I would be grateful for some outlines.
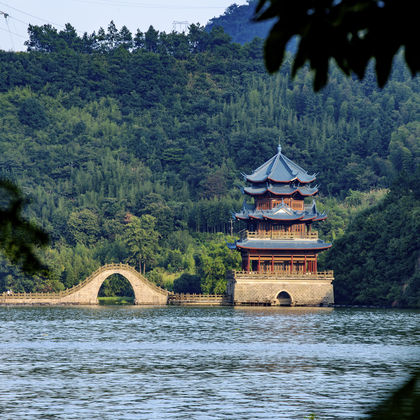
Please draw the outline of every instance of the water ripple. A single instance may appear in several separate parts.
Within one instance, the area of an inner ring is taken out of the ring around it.
[[[303,419],[313,412],[321,419],[363,418],[363,414],[395,387],[402,383],[419,363],[418,311],[329,309],[126,307],[70,307],[66,308],[30,307],[0,307],[2,325],[0,347],[0,413],[4,418],[97,419],[227,419]]]

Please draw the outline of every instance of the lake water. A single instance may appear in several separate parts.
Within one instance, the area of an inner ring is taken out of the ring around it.
[[[419,367],[419,311],[364,309],[237,308],[127,307],[102,307],[0,307],[1,331],[0,352],[0,417],[7,419],[222,419],[305,419],[313,412],[320,419],[359,419],[395,387],[403,383],[415,367]]]

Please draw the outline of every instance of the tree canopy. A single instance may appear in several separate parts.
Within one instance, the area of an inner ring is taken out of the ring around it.
[[[48,245],[48,236],[44,231],[33,223],[25,219],[22,213],[24,209],[24,205],[29,201],[24,197],[19,189],[12,182],[0,178],[0,248],[11,262],[21,266],[24,271],[31,274],[39,272],[45,273],[49,271],[46,266],[42,264],[36,252],[36,248]]]
[[[232,211],[240,209],[244,200],[239,187],[243,184],[241,172],[249,173],[275,153],[279,139],[286,155],[309,171],[317,173],[322,195],[317,203],[330,213],[327,221],[319,226],[324,239],[340,239],[357,210],[376,202],[400,171],[413,172],[420,158],[418,144],[420,90],[418,78],[411,78],[398,54],[390,81],[383,90],[377,88],[371,66],[362,82],[346,78],[335,66],[330,69],[330,84],[314,95],[309,68],[303,68],[293,81],[286,65],[275,76],[267,75],[262,58],[262,39],[242,45],[236,44],[219,28],[208,32],[194,24],[188,34],[162,33],[151,28],[145,33],[132,34],[110,23],[109,28],[90,35],[73,37],[71,29],[56,31],[49,27],[33,28],[32,45],[26,53],[0,52],[0,176],[11,179],[33,201],[22,213],[24,218],[42,227],[50,236],[50,246],[42,250],[42,257],[52,269],[46,278],[25,276],[5,259],[0,259],[0,290],[33,291],[61,290],[82,280],[102,264],[125,261],[138,265],[140,256],[127,239],[130,218],[151,217],[154,251],[141,261],[147,276],[161,286],[198,289],[211,293],[224,289],[224,270],[238,266],[237,255],[225,247],[224,235],[242,229],[241,223],[231,220]]]

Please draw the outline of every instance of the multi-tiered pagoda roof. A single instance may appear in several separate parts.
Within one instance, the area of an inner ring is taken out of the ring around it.
[[[272,222],[308,223],[325,220],[327,216],[325,212],[321,213],[317,211],[315,200],[311,205],[307,206],[303,211],[295,210],[291,208],[283,203],[269,210],[256,210],[255,207],[245,203],[241,212],[234,215],[239,220],[249,221],[254,220],[264,220]],[[291,240],[277,239],[271,239],[245,238],[238,241],[235,244],[238,249],[249,249],[294,250],[307,250],[311,249],[316,250],[323,250],[331,247],[331,243],[326,243],[322,240],[308,240],[300,238]]]
[[[241,211],[235,214],[235,218],[247,222],[249,228],[253,223],[264,222],[268,225],[277,226],[290,226],[300,224],[308,226],[313,222],[325,220],[327,216],[325,212],[318,212],[315,200],[310,204],[303,204],[304,197],[315,196],[318,192],[318,186],[311,185],[316,179],[316,174],[310,174],[301,167],[282,154],[280,145],[278,153],[258,168],[250,175],[243,176],[251,184],[243,189],[244,193],[255,198],[255,204],[244,203]],[[323,250],[328,248],[332,245],[308,235],[295,235],[293,239],[283,238],[279,240],[279,235],[261,239],[261,231],[251,237],[243,238],[230,246],[240,249],[293,250]],[[271,204],[266,208],[260,204],[264,199],[271,200]],[[296,208],[296,203],[300,203],[300,208]]]
[[[282,202],[282,203],[269,210],[257,210],[255,205],[249,205],[248,203],[244,203],[242,211],[238,213],[235,213],[235,217],[239,220],[262,220],[285,221],[300,221],[304,222],[325,220],[327,216],[325,212],[321,213],[317,211],[315,200],[310,206],[305,206],[305,210],[295,210]]]
[[[274,196],[290,196],[294,194],[298,194],[302,196],[302,197],[313,196],[318,193],[318,186],[311,187],[307,185],[295,185],[291,184],[283,185],[277,185],[272,182],[265,182],[252,185],[244,188],[243,191],[245,193],[252,196],[261,195],[268,193]]]
[[[288,184],[294,181],[298,181],[301,184],[307,184],[316,180],[316,174],[310,175],[302,168],[281,153],[281,148],[279,144],[278,149],[278,153],[258,168],[250,175],[245,175],[246,180],[252,183],[263,183],[267,182],[282,183]]]
[[[327,216],[325,212],[319,212],[315,201],[307,199],[318,194],[318,187],[315,183],[316,175],[311,174],[282,154],[280,145],[276,154],[249,175],[243,175],[248,185],[242,189],[243,193],[253,198],[252,204],[245,201],[241,210],[233,215],[236,219],[244,222],[247,227],[239,232],[240,239],[227,246],[241,252],[242,270],[235,273],[228,283],[227,289],[235,304],[264,304],[285,306],[292,305],[329,305],[333,303],[332,284],[333,276],[332,272],[318,272],[318,254],[332,246],[318,238],[318,232],[312,230],[312,223],[324,220]]]

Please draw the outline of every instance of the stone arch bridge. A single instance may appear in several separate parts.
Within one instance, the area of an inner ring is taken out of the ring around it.
[[[57,293],[15,293],[11,294],[3,293],[0,297],[0,303],[7,304],[48,304],[52,305],[69,304],[87,305],[98,304],[98,293],[102,284],[107,278],[113,274],[119,274],[126,278],[132,286],[135,297],[135,304],[140,305],[166,305],[168,302],[169,292],[157,286],[148,280],[141,274],[132,267],[126,264],[108,264],[99,268],[82,282],[73,287]]]

